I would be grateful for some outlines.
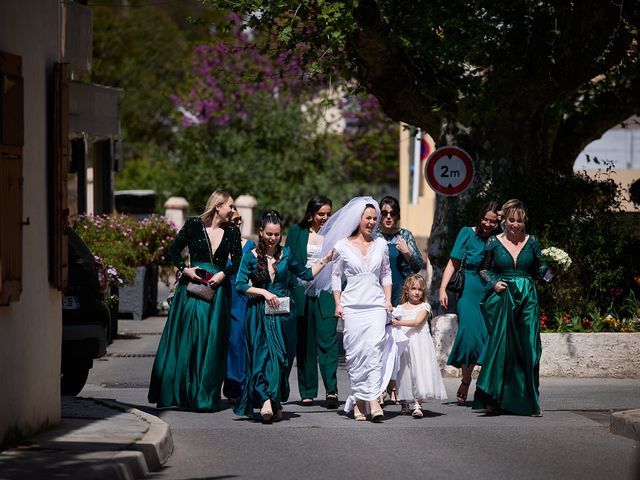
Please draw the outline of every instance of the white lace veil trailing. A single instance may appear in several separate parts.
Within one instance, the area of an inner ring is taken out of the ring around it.
[[[357,228],[359,224],[363,213],[367,204],[373,205],[376,211],[377,219],[375,229],[377,229],[380,221],[380,210],[378,202],[370,196],[362,196],[353,198],[343,207],[334,213],[318,232],[323,238],[321,258],[327,254],[336,244],[341,239],[349,237]],[[308,289],[316,295],[323,290],[331,292],[331,274],[332,266],[330,263],[321,271],[310,285]]]

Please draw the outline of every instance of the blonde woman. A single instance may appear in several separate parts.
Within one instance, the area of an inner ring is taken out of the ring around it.
[[[169,255],[181,273],[180,281],[177,287],[153,365],[148,401],[162,407],[178,407],[199,411],[212,411],[221,409],[221,387],[225,377],[227,349],[229,337],[231,294],[229,277],[238,270],[242,253],[240,233],[229,221],[235,209],[233,198],[226,192],[217,190],[210,195],[203,214],[197,217],[189,218],[177,235],[169,251]],[[211,300],[201,298],[188,290],[188,284],[207,284],[216,292]],[[190,265],[185,264],[181,253],[187,247],[189,251]],[[232,261],[227,268],[227,261],[230,256]]]
[[[521,415],[542,416],[539,401],[539,364],[541,356],[541,343],[539,326],[540,310],[535,282],[535,278],[542,278],[548,268],[541,256],[541,249],[537,238],[525,231],[527,216],[525,206],[520,200],[511,199],[502,206],[504,233],[489,238],[479,268],[479,274],[489,289],[480,306],[488,331],[488,336],[483,354],[479,362],[482,366],[478,379],[473,409],[486,409],[490,414],[502,411]]]

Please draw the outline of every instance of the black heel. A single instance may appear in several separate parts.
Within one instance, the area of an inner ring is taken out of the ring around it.
[[[465,393],[461,392],[459,388],[456,394],[456,397],[458,405],[463,406],[464,406],[467,398],[467,393],[469,392]],[[466,382],[462,381],[461,382],[461,386],[463,385],[468,387],[469,386],[471,382],[464,383]]]

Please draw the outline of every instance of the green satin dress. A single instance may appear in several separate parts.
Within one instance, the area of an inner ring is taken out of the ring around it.
[[[289,396],[287,339],[288,323],[296,319],[295,302],[291,299],[290,313],[281,315],[265,315],[265,302],[263,296],[249,295],[246,320],[247,373],[244,391],[232,410],[238,415],[253,418],[253,408],[260,408],[267,399],[271,400],[274,412],[282,408],[282,404]],[[276,265],[274,281],[264,272],[258,272],[257,258],[251,250],[243,255],[236,282],[237,291],[245,293],[251,286],[265,289],[279,297],[289,296],[289,272],[306,281],[313,280],[312,271],[293,257],[289,248],[285,246],[281,252],[281,256]]]
[[[224,282],[219,286],[212,303],[193,297],[186,290],[187,280],[178,283],[152,368],[148,400],[160,407],[178,407],[198,411],[220,410],[221,406],[221,387],[226,374],[226,362],[230,320],[231,294],[229,277],[238,269],[242,251],[240,233],[236,228],[226,227],[220,244],[213,254],[201,220],[196,217],[189,218],[177,235],[169,251],[170,257],[180,270],[186,267],[181,255],[183,249],[188,246],[191,265],[215,273],[224,270],[226,274]],[[225,269],[229,255],[232,260],[231,265]]]
[[[479,266],[480,275],[490,288],[481,304],[481,310],[487,326],[488,336],[481,359],[482,367],[478,379],[473,409],[484,409],[489,402],[495,402],[500,410],[521,415],[532,415],[540,413],[539,394],[539,364],[542,352],[539,326],[540,311],[535,279],[543,276],[548,268],[541,257],[541,248],[535,236],[529,236],[515,261],[509,252],[496,237],[492,235],[487,243],[484,257]],[[507,289],[499,294],[492,288],[499,280],[507,283]]]

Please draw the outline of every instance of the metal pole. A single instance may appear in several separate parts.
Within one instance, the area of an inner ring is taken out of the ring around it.
[[[422,132],[420,128],[417,128],[414,139],[413,160],[412,192],[412,199],[411,204],[418,204],[419,193],[420,177],[421,173],[420,169],[421,159],[421,142]]]

